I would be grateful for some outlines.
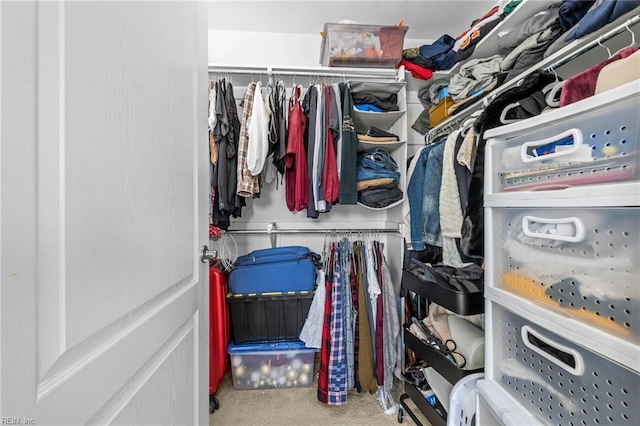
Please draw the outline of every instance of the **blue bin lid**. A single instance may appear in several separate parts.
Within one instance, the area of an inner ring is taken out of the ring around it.
[[[232,342],[228,347],[228,354],[236,354],[260,352],[265,352],[269,351],[276,352],[298,350],[315,351],[315,348],[310,348],[306,347],[304,342],[300,341],[295,341],[291,342],[266,343],[256,344],[245,344],[237,345]]]

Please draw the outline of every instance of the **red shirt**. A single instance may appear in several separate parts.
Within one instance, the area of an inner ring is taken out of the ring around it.
[[[296,87],[289,101],[288,118],[289,126],[287,144],[287,150],[283,160],[285,167],[285,186],[286,202],[287,206],[290,211],[300,211],[308,207],[308,178],[306,156],[303,137],[306,125],[306,118],[299,101],[300,95],[300,87]]]

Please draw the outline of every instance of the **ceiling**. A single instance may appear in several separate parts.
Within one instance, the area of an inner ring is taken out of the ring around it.
[[[472,20],[479,17],[492,7],[497,1],[473,0],[394,0],[376,1],[354,0],[349,1],[331,0],[320,1],[316,0],[260,1],[233,0],[233,1],[210,0],[208,14],[210,30],[290,33],[310,33],[317,34],[323,30],[324,23],[329,22],[335,23],[345,19],[364,24],[396,24],[402,21],[410,28],[405,38],[414,39],[434,40],[446,33],[454,37],[469,27]]]

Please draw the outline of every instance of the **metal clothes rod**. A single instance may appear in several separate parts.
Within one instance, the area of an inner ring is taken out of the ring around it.
[[[340,78],[369,78],[386,79],[393,78],[399,80],[403,79],[404,73],[404,67],[397,69],[357,68],[345,68],[345,72],[340,72],[340,68],[315,67],[317,68],[309,67],[292,68],[284,67],[280,68],[276,67],[240,66],[235,65],[213,64],[209,64],[208,69],[209,73],[230,74],[281,76],[285,75],[292,76],[308,76],[312,77],[317,76],[324,76]]]
[[[490,102],[503,92],[516,85],[528,74],[533,71],[539,69],[544,69],[551,72],[604,42],[625,31],[631,31],[630,27],[640,23],[640,15],[636,15],[595,39],[587,43],[549,65],[544,65],[544,61],[537,66],[530,68],[518,77],[513,79],[492,91],[482,98],[474,102],[468,107],[463,110],[460,114],[452,116],[433,128],[426,134],[424,140],[427,145],[441,133],[459,121],[463,121],[474,112],[487,106]]]
[[[372,228],[352,229],[340,229],[329,228],[325,229],[276,229],[268,230],[264,229],[248,230],[231,230],[223,231],[224,233],[235,234],[313,234],[338,233],[368,233],[366,232],[375,233],[398,233],[400,232],[399,228],[388,228],[376,229]]]
[[[597,46],[601,43],[608,40],[625,31],[631,32],[630,27],[639,23],[640,23],[640,15],[636,15],[613,29],[603,34],[596,39],[584,45],[550,65],[546,69],[547,71],[551,71],[571,61],[586,52]]]

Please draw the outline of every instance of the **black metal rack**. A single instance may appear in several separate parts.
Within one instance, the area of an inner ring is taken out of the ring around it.
[[[484,295],[482,291],[466,293],[445,288],[435,283],[428,282],[421,279],[407,270],[402,270],[402,288],[450,310],[460,315],[470,315],[484,313]],[[420,359],[425,361],[448,381],[454,384],[466,376],[472,374],[482,372],[483,368],[471,370],[462,369],[453,364],[442,352],[424,342],[408,330],[411,324],[404,324],[403,329],[405,346],[413,350]],[[433,426],[445,426],[447,422],[447,417],[446,409],[438,404],[435,408],[427,401],[421,391],[415,386],[409,383],[405,383],[405,392],[400,398],[401,408],[398,413],[398,422],[403,423],[405,411],[414,421],[419,426],[423,424],[405,401],[410,398],[418,408]]]

